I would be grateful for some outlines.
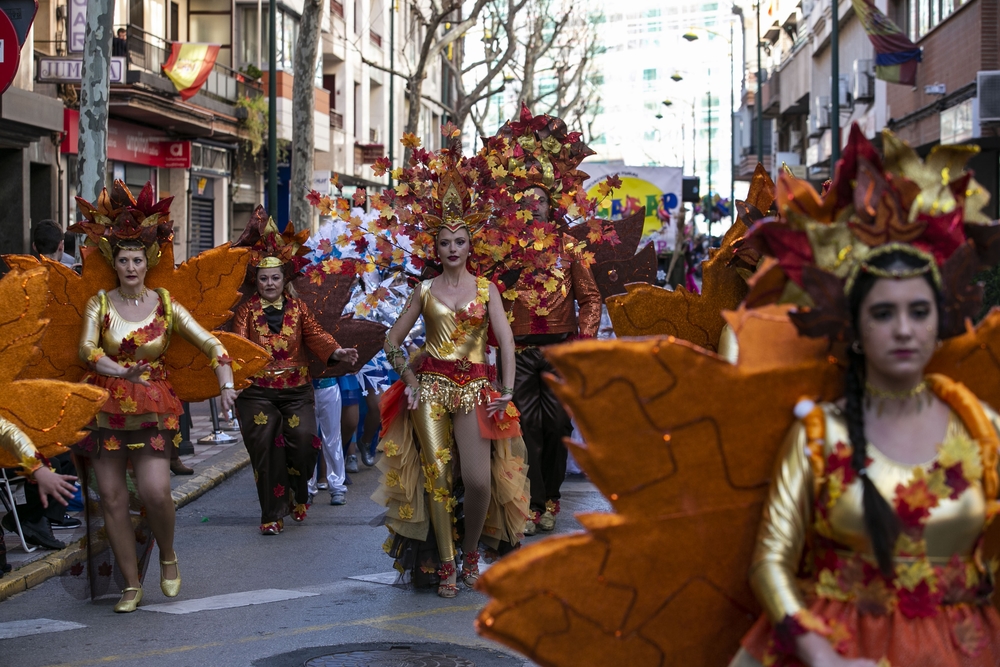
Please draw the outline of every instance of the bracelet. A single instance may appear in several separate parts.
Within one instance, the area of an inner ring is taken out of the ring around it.
[[[233,382],[227,382],[221,385],[220,386],[220,391],[223,390],[229,389],[230,390],[235,390],[235,386]]]
[[[514,389],[511,387],[507,387],[501,386],[500,389],[501,395],[512,395],[513,397]]]

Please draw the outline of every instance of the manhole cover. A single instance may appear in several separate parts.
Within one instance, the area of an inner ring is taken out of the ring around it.
[[[476,663],[461,657],[440,653],[415,650],[407,648],[398,649],[364,650],[333,654],[312,658],[305,663],[304,667],[476,667]]]

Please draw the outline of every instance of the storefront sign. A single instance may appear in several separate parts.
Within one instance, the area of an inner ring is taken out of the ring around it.
[[[164,135],[147,128],[116,120],[111,118],[108,127],[107,156],[108,160],[162,168],[177,168],[186,169],[191,167],[191,145],[189,141],[171,141]],[[66,109],[64,113],[64,130],[66,138],[61,145],[62,153],[77,154],[78,147],[79,111]]]
[[[88,0],[68,0],[69,9],[68,30],[68,51],[71,53],[82,53],[84,50],[86,30],[86,19]]]
[[[38,59],[38,68],[36,76],[36,81],[44,83],[79,83],[82,78],[82,57],[55,57],[43,56]],[[112,57],[110,64],[110,83],[125,83],[126,75],[126,57]]]
[[[6,91],[12,83],[18,70],[20,55],[20,45],[15,28],[5,13],[0,12],[0,94]]]

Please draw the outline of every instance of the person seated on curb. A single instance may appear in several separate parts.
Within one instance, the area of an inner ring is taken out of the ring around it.
[[[31,545],[39,546],[45,549],[63,549],[66,545],[54,536],[53,530],[72,529],[80,526],[82,521],[66,514],[65,509],[66,502],[48,503],[38,484],[27,483],[24,488],[25,503],[16,505],[16,510],[26,542]],[[74,470],[68,453],[51,458],[49,462],[54,471],[73,479],[72,475],[64,475]],[[12,533],[16,532],[13,514],[7,513],[0,521],[2,528]],[[75,492],[75,488],[70,494],[70,498]]]
[[[22,473],[28,478],[25,490],[26,496],[30,493],[34,494],[44,510],[49,508],[50,498],[65,506],[75,493],[76,476],[59,474],[49,467],[49,463],[36,449],[26,434],[9,421],[0,417],[0,446],[14,456],[21,463]],[[53,537],[48,521],[43,518],[37,527],[29,521],[20,519],[26,542],[48,549],[59,549],[65,546]],[[6,561],[6,549],[3,543],[3,531],[0,529],[0,577],[10,569]],[[15,527],[12,514],[7,514],[0,522],[3,527],[14,533]]]

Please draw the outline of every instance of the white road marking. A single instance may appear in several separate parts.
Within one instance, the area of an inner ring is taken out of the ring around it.
[[[78,623],[41,618],[0,623],[0,640],[10,639],[27,636],[85,628],[86,626]]]
[[[236,608],[315,596],[319,594],[299,591],[274,589],[264,589],[252,591],[214,596],[204,598],[178,601],[151,605],[140,606],[139,610],[172,614],[188,614],[203,611]]]

